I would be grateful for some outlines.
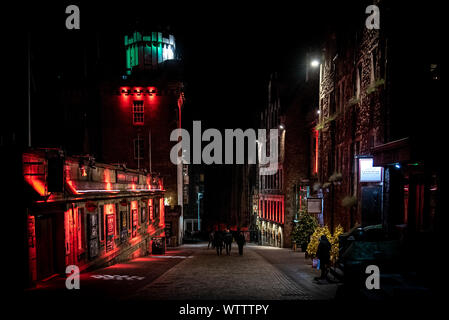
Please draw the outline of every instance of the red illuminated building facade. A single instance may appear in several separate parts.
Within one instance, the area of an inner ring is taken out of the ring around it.
[[[170,134],[181,125],[181,113],[184,102],[183,85],[180,74],[179,62],[176,58],[176,48],[173,36],[162,32],[135,32],[125,37],[126,63],[126,74],[118,81],[104,82],[101,88],[102,144],[102,160],[108,163],[122,164],[128,167],[152,173],[157,173],[163,177],[166,191],[165,200],[165,205],[174,212],[178,212],[180,216],[176,225],[176,235],[172,229],[171,234],[177,237],[176,242],[181,242],[182,234],[182,222],[183,188],[182,165],[173,164],[170,160],[170,151],[175,142],[170,141]]]
[[[279,88],[276,84],[276,77],[273,75],[269,83],[268,90],[268,107],[262,112],[260,126],[267,130],[267,141],[269,141],[269,129],[280,129],[278,139],[279,160],[277,173],[271,174],[262,174],[268,165],[258,165],[258,208],[256,224],[256,228],[259,232],[259,243],[263,245],[269,245],[282,247],[284,242],[285,212],[285,208],[284,201],[285,197],[284,192],[284,172],[283,161],[284,163],[285,130],[283,130],[280,101],[280,93]]]
[[[95,163],[94,159],[87,157],[66,157],[58,150],[39,150],[23,154],[23,175],[25,182],[25,188],[32,200],[27,209],[28,261],[29,279],[34,282],[40,281],[58,274],[64,274],[66,266],[75,265],[84,270],[91,267],[107,265],[152,253],[152,242],[155,238],[164,237],[165,220],[164,191],[163,181],[160,176],[148,174],[118,166]]]

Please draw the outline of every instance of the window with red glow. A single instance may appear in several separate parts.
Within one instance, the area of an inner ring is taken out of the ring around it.
[[[142,224],[146,223],[147,219],[146,209],[147,208],[143,207],[141,209],[141,224]]]
[[[159,217],[160,211],[160,207],[159,202],[160,204],[159,198],[157,198],[153,200],[153,218],[155,217]]]
[[[153,199],[150,199],[149,202],[149,219],[151,222],[154,218],[153,213]]]
[[[282,203],[281,201],[280,206],[281,210],[280,208],[281,214],[281,223],[284,223],[284,216],[283,205],[283,201]]]
[[[281,222],[280,216],[279,205],[279,201],[276,201],[276,222]]]
[[[137,232],[138,214],[138,209],[132,209],[132,237],[136,237],[137,236]]]
[[[100,241],[104,241],[105,235],[105,229],[104,212],[104,205],[100,206],[100,216],[99,220],[100,230]]]
[[[78,248],[79,252],[83,252],[84,250],[85,233],[84,224],[85,223],[84,219],[84,209],[80,208],[76,211],[78,212],[77,230],[78,244]]]
[[[264,218],[266,218],[266,209],[267,211],[266,206],[266,200],[264,200],[266,199],[262,200],[262,218],[266,219]]]
[[[136,125],[143,125],[144,123],[144,104],[143,100],[137,100],[133,101],[133,124]]]

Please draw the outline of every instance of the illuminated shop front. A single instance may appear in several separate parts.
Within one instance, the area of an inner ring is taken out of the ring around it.
[[[258,216],[256,224],[259,231],[259,243],[262,245],[267,245],[281,247],[283,246],[283,236],[282,234],[285,217],[284,212],[284,195],[267,195],[261,194],[259,200]]]
[[[36,282],[65,272],[65,267],[69,265],[77,265],[81,271],[89,267],[108,265],[151,253],[152,238],[164,236],[165,221],[164,216],[164,190],[162,180],[159,176],[152,176],[141,171],[126,169],[122,167],[96,163],[86,157],[72,158],[61,158],[57,156],[61,161],[54,162],[47,152],[38,151],[23,154],[24,178],[33,196],[33,201],[28,210],[28,230],[29,270],[31,279]]]

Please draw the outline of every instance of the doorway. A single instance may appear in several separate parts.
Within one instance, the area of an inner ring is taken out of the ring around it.
[[[37,267],[37,279],[39,280],[44,279],[54,274],[56,269],[55,265],[54,234],[54,219],[52,215],[38,215],[36,218],[36,243],[37,251],[36,249]]]

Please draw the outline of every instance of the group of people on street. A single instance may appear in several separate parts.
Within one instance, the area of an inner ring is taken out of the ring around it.
[[[209,234],[209,240],[208,249],[211,246],[216,249],[218,256],[222,255],[223,247],[225,247],[226,255],[230,255],[231,253],[232,243],[234,239],[234,235],[233,235],[228,227],[224,232],[218,230]],[[243,255],[243,247],[246,241],[243,233],[239,229],[235,238],[238,247],[239,255]]]

